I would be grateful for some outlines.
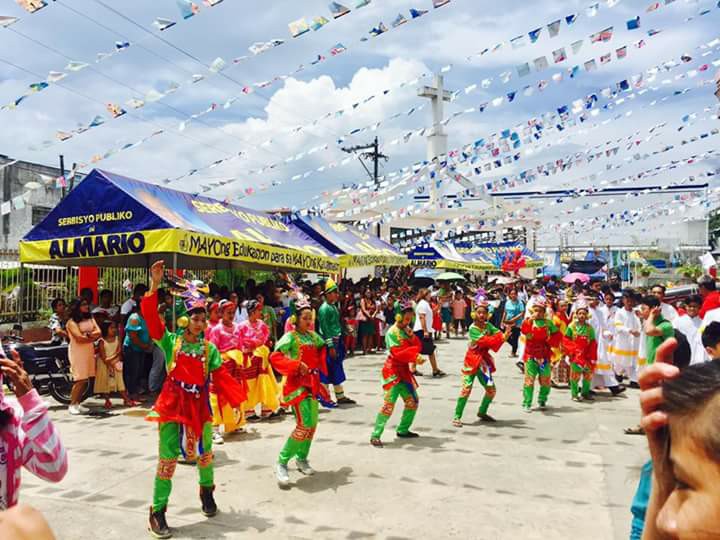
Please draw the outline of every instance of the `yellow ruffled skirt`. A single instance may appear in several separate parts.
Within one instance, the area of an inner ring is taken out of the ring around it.
[[[270,366],[269,359],[270,351],[266,346],[262,346],[254,350],[253,354],[245,354],[243,370],[246,376],[245,378],[248,388],[248,398],[243,404],[243,410],[248,412],[254,410],[257,405],[261,404],[263,411],[275,411],[279,408],[280,404],[279,398],[281,390],[275,378],[275,376]]]

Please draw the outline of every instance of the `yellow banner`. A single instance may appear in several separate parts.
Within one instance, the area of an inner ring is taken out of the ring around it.
[[[295,269],[321,273],[337,273],[340,268],[339,260],[321,255],[314,254],[300,246],[296,249],[276,247],[258,243],[172,229],[64,238],[20,243],[20,261],[26,263],[79,262],[85,259],[95,259],[107,257],[118,257],[157,253],[170,253],[210,259],[233,260],[274,267]]]
[[[431,259],[412,259],[409,261],[412,266],[422,268],[432,268],[452,270],[471,271],[484,271],[494,269],[493,265],[482,263],[465,262],[440,259],[433,260]]]
[[[340,263],[343,268],[353,268],[369,266],[405,266],[409,264],[407,257],[395,254],[391,255],[377,254],[370,254],[366,255],[344,255],[340,256]]]

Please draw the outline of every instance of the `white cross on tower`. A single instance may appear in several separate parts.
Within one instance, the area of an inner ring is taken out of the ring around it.
[[[418,91],[418,96],[430,99],[432,104],[433,118],[433,126],[431,131],[427,137],[428,142],[427,149],[427,160],[431,161],[439,156],[447,154],[448,148],[447,142],[448,138],[444,131],[443,120],[444,122],[444,102],[450,102],[452,98],[452,93],[444,89],[444,79],[442,75],[436,75],[434,79],[434,86],[425,86]],[[431,201],[433,204],[437,200],[436,185],[435,181],[431,181]]]
[[[443,122],[444,120],[444,102],[450,102],[452,98],[452,93],[444,89],[444,80],[442,75],[436,75],[434,79],[434,86],[425,86],[418,91],[419,97],[429,98],[432,104],[433,118],[433,126],[432,130],[428,136],[428,153],[427,157],[430,161],[439,156],[447,153],[447,136],[444,132]]]

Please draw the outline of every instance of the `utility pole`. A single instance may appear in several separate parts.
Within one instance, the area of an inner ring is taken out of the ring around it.
[[[65,175],[64,159],[64,155],[59,155],[60,173],[60,175],[64,177]],[[62,199],[64,199],[66,195],[66,188],[62,186],[61,196],[62,194]]]
[[[341,147],[342,151],[353,154],[360,153],[357,157],[370,178],[374,181],[376,192],[379,188],[379,163],[380,159],[388,160],[390,158],[387,155],[380,153],[378,137],[376,136],[374,139],[373,143],[365,145],[359,145],[351,147]],[[373,172],[371,172],[363,160],[364,159],[373,160]],[[379,239],[381,236],[380,230],[381,226],[378,222],[376,234]]]

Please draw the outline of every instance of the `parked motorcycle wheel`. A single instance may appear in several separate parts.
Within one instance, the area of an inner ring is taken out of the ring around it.
[[[69,405],[71,401],[71,393],[73,385],[73,380],[66,378],[54,377],[49,385],[49,389],[50,393],[55,400],[65,405]],[[94,379],[89,379],[85,390],[81,398],[81,403],[93,396]]]
[[[49,389],[50,393],[55,400],[64,405],[69,405],[71,401],[71,392],[73,384],[72,381],[64,378],[53,378],[49,385]]]

